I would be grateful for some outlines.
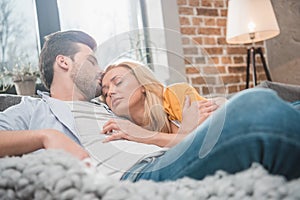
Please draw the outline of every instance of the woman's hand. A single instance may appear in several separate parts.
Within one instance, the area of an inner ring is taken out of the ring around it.
[[[178,132],[179,133],[187,134],[191,132],[211,115],[219,106],[215,103],[213,101],[205,100],[191,102],[190,97],[186,96],[182,113],[182,120],[181,125]]]
[[[132,141],[150,144],[152,139],[153,139],[158,132],[150,131],[139,126],[127,120],[117,119],[110,119],[103,127],[102,133],[105,134],[110,135],[102,142],[107,142],[115,140],[124,139]]]

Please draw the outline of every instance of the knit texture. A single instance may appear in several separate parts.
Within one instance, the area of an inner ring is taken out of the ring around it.
[[[300,178],[291,181],[287,181],[281,176],[270,175],[263,167],[255,163],[247,170],[234,174],[228,174],[223,171],[218,171],[213,175],[205,178],[199,181],[188,178],[183,178],[176,181],[157,182],[141,180],[135,183],[127,181],[120,181],[114,180],[102,174],[95,169],[86,167],[84,163],[78,160],[74,157],[64,152],[55,150],[48,150],[38,153],[25,155],[21,157],[6,157],[0,159],[0,199],[10,200],[23,199],[41,199],[45,200],[60,199],[90,200],[97,199],[111,200],[132,199],[154,199],[158,200],[163,199],[171,200],[190,199],[211,199],[215,200],[222,199],[283,199],[290,200],[295,199],[300,199]]]

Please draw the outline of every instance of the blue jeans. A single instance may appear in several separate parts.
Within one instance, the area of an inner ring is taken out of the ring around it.
[[[270,173],[283,175],[288,179],[292,179],[300,176],[300,111],[295,109],[292,105],[282,100],[272,91],[268,89],[258,89],[256,88],[243,91],[236,95],[224,106],[217,111],[201,125],[190,134],[181,142],[168,150],[163,155],[156,157],[148,158],[133,166],[129,171],[125,173],[121,179],[135,181],[142,179],[148,179],[156,181],[173,180],[184,177],[188,177],[196,179],[203,179],[205,176],[213,174],[218,170],[223,170],[229,173],[235,173],[249,168],[253,162],[259,163],[265,167]]]

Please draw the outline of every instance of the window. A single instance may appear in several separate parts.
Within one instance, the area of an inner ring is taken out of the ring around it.
[[[139,50],[145,50],[143,41],[144,35],[142,31],[142,18],[139,0],[112,0],[108,1],[90,0],[85,1],[79,0],[58,0],[58,7],[60,20],[61,30],[66,30],[73,29],[82,30],[88,33],[95,38],[99,46],[98,49],[97,55],[101,69],[103,68],[113,61],[121,57],[128,57],[142,61],[145,61],[144,57],[145,53]]]
[[[1,46],[0,53],[0,70],[3,72],[4,68],[11,69],[17,64],[20,65],[31,62],[34,67],[35,65],[37,69],[39,49],[38,45],[37,28],[34,2],[31,0],[24,0],[20,1],[16,0],[0,0],[0,42]]]
[[[100,67],[103,69],[110,63],[120,58],[131,58],[147,64],[154,72],[157,78],[165,84],[176,82],[186,81],[185,74],[181,43],[181,35],[179,31],[179,24],[176,1],[146,0],[112,0],[108,1],[100,0],[58,0],[58,6],[61,30],[78,29],[87,32],[96,39],[99,46],[97,56]],[[163,13],[168,13],[164,17]]]
[[[99,46],[97,56],[101,68],[120,58],[131,58],[146,63],[163,83],[168,84],[175,82],[185,81],[184,63],[183,60],[176,1],[146,0],[112,0],[108,1],[102,0],[49,0],[45,1],[39,0],[0,0],[0,43],[0,71],[3,71],[3,67],[12,68],[17,62],[22,61],[30,62],[37,67],[40,45],[43,45],[43,40],[44,36],[56,31],[73,29],[82,30],[93,36],[96,40]],[[2,79],[0,76],[0,86]]]

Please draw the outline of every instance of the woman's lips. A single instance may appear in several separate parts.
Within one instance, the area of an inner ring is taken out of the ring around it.
[[[113,98],[112,101],[112,107],[115,107],[121,102],[122,98],[120,97],[116,97],[118,98]]]

